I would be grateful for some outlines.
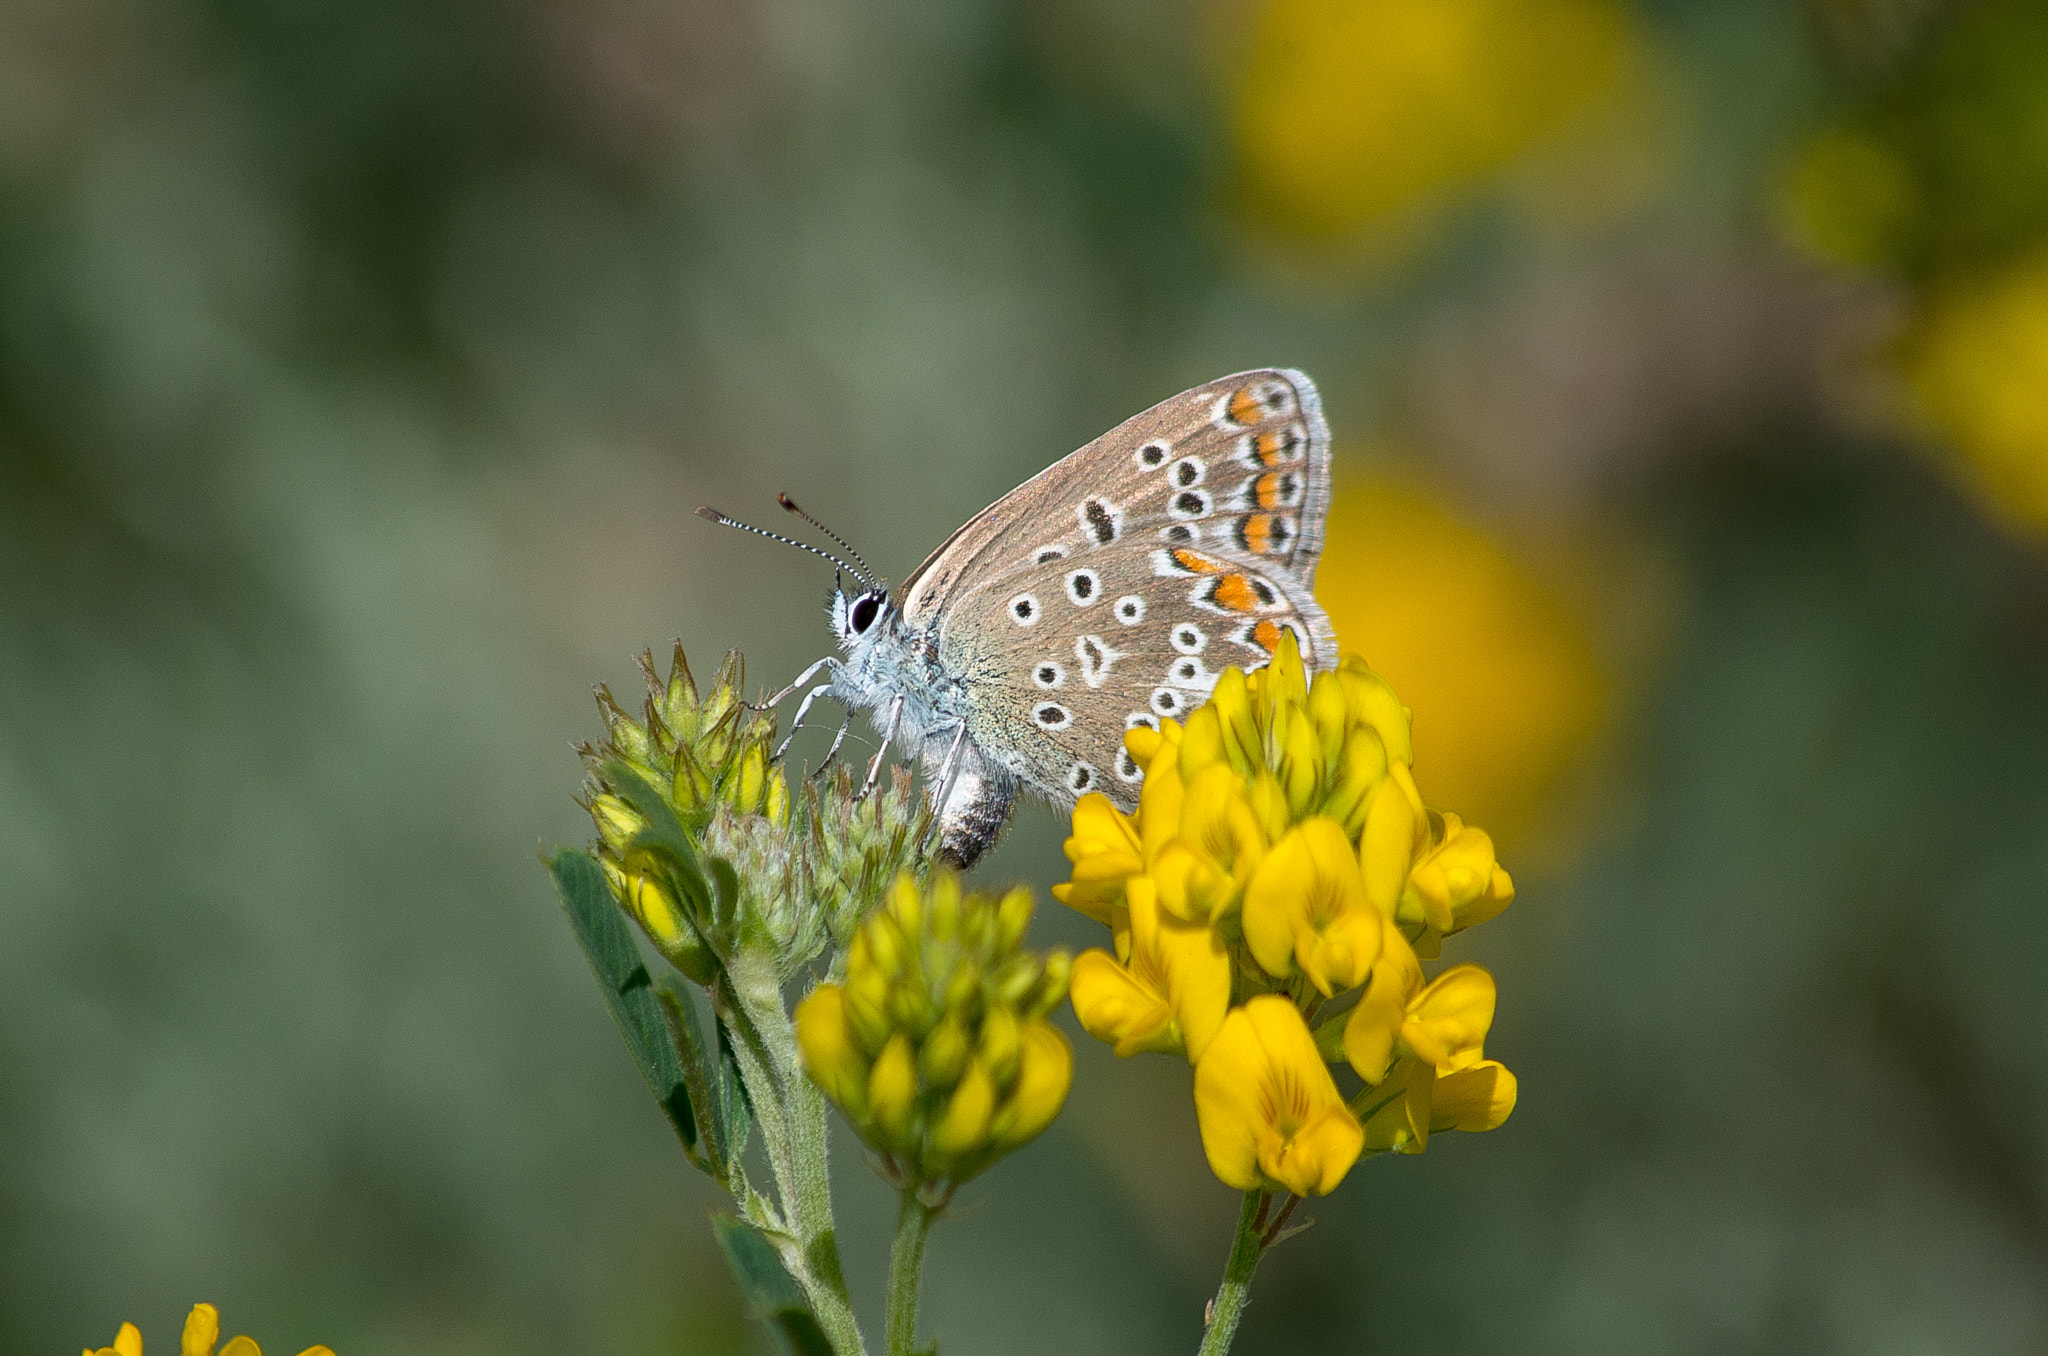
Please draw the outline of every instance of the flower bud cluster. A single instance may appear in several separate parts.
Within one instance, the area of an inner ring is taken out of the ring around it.
[[[706,984],[744,947],[770,954],[785,977],[818,955],[829,937],[845,938],[898,870],[923,870],[918,848],[925,822],[904,784],[858,800],[844,771],[823,789],[805,786],[794,804],[784,769],[772,759],[776,720],[740,700],[742,668],[737,655],[729,655],[708,687],[700,692],[678,645],[668,675],[658,674],[649,654],[640,659],[650,694],[637,721],[602,688],[598,699],[608,732],[604,744],[581,749],[591,775],[583,799],[598,829],[597,856],[616,898],[662,955],[691,979]]]
[[[1318,1194],[1331,1190],[1365,1149],[1421,1150],[1431,1129],[1492,1129],[1513,1109],[1513,1075],[1481,1052],[1493,1011],[1493,980],[1477,966],[1458,966],[1425,985],[1420,960],[1438,955],[1443,938],[1500,913],[1514,893],[1485,833],[1424,805],[1411,771],[1410,716],[1385,681],[1355,657],[1309,681],[1290,632],[1271,665],[1250,674],[1227,668],[1207,702],[1185,722],[1131,730],[1125,745],[1145,774],[1137,814],[1126,817],[1100,794],[1079,801],[1066,849],[1074,870],[1055,897],[1111,927],[1116,949],[1087,951],[1075,963],[1072,1000],[1082,1026],[1126,1056],[1145,1049],[1183,1053],[1196,1068],[1196,1105],[1211,1166],[1228,1184]],[[1328,1064],[1343,1061],[1366,1086],[1354,1098],[1340,1096]]]
[[[794,1024],[804,1067],[898,1182],[940,1188],[959,1183],[1039,1134],[1059,1112],[1072,1078],[1072,1050],[1045,1014],[1066,995],[1071,965],[1066,952],[1038,954],[1021,946],[1033,910],[1029,889],[1021,886],[997,899],[962,892],[956,877],[940,872],[924,890],[907,874],[898,876],[883,905],[862,922],[847,950],[843,982],[821,984],[797,1007]]]

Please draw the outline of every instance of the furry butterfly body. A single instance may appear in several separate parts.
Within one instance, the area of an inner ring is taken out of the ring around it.
[[[1068,808],[1083,794],[1100,791],[1125,810],[1135,806],[1142,775],[1122,747],[1128,728],[1184,716],[1204,702],[1224,667],[1260,668],[1290,629],[1312,669],[1335,664],[1335,637],[1311,590],[1329,501],[1329,437],[1314,384],[1300,372],[1270,368],[1228,376],[1165,400],[1066,457],[970,519],[913,572],[895,598],[878,585],[835,593],[830,612],[843,654],[818,661],[789,691],[825,672],[797,715],[822,695],[869,714],[884,738],[920,762],[938,811],[939,851],[960,866],[973,863],[998,837],[1020,795]]]

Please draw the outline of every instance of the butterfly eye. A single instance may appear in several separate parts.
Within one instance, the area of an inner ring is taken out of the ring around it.
[[[877,594],[869,593],[863,595],[855,601],[849,613],[849,627],[854,634],[865,634],[873,625],[881,608],[881,599]]]

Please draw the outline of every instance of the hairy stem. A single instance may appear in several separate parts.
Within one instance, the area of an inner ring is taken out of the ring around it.
[[[1246,1303],[1253,1274],[1267,1245],[1265,1213],[1268,1200],[1262,1191],[1254,1189],[1245,1193],[1235,1236],[1222,1283],[1210,1307],[1205,1337],[1199,1349],[1199,1356],[1223,1356],[1229,1349]]]
[[[892,1247],[888,1286],[885,1349],[888,1356],[910,1356],[914,1350],[916,1322],[926,1239],[935,1211],[920,1200],[916,1185],[903,1189],[895,1240]]]
[[[821,1327],[839,1356],[865,1356],[865,1348],[846,1289],[836,1243],[827,1166],[827,1129],[822,1094],[801,1070],[794,1035],[771,958],[737,956],[720,981],[718,1010],[732,1035],[736,1061],[747,1089],[775,1180],[778,1202],[791,1242],[777,1245],[785,1266],[806,1294]]]

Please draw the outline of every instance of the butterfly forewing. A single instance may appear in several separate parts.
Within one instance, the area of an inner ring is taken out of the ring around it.
[[[918,569],[905,586],[904,616],[911,627],[935,626],[942,664],[970,686],[970,738],[1056,803],[1096,790],[1133,805],[1140,775],[1121,748],[1130,725],[1183,717],[1204,701],[1224,666],[1260,667],[1291,628],[1312,668],[1335,663],[1335,641],[1311,590],[1329,498],[1329,440],[1314,385],[1298,371],[1262,370],[1220,379],[1165,401],[1077,451],[975,517]]]

